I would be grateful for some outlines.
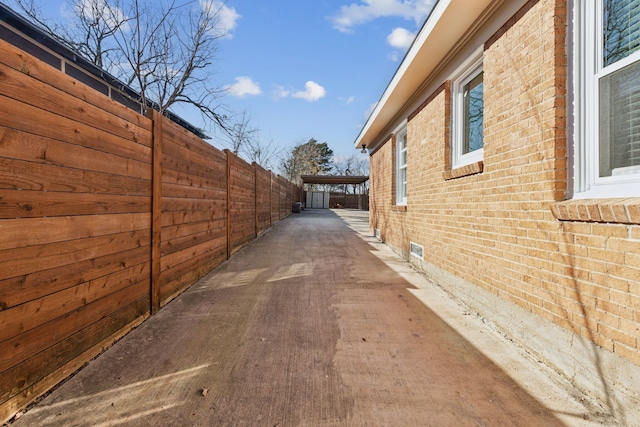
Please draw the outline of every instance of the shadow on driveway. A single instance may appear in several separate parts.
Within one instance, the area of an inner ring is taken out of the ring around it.
[[[355,230],[367,230],[366,213],[340,212],[352,229],[334,212],[326,210],[306,210],[283,221],[220,266],[99,357],[15,422],[15,426],[324,426],[513,426],[562,426],[568,420],[582,421],[584,409],[557,398],[557,409],[539,400],[551,391],[542,389],[537,399],[414,295],[417,288],[383,259],[401,261],[384,246],[367,243]],[[463,319],[464,309],[452,309],[456,316]],[[468,317],[463,321],[470,325],[478,320]],[[500,346],[488,351],[503,351]]]

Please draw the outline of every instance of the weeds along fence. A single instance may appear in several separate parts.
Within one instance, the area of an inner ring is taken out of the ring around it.
[[[127,108],[0,39],[0,423],[82,365],[274,223],[290,215],[292,203],[300,198],[301,189],[255,164],[248,164],[228,151],[220,151],[156,112],[149,118]]]

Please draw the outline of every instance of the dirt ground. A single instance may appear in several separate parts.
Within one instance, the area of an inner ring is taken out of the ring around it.
[[[511,343],[503,339],[401,260],[387,247],[368,235],[367,212],[339,210],[306,210],[283,221],[235,255],[99,357],[13,423],[12,427],[57,426],[568,426],[617,425],[594,405]]]

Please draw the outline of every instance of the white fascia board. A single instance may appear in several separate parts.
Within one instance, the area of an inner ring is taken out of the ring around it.
[[[355,142],[355,147],[359,149],[363,147],[372,148],[382,141],[377,140],[388,135],[379,135],[392,124],[391,122],[416,92],[427,78],[452,49],[456,48],[456,43],[471,27],[474,23],[494,0],[439,0],[416,38],[380,99],[359,134]]]

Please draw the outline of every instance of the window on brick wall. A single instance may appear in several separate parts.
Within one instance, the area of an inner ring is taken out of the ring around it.
[[[452,88],[452,128],[453,134],[451,150],[453,168],[459,167],[483,160],[484,96],[482,57],[482,48],[469,58],[454,74]]]
[[[401,205],[405,205],[407,202],[407,132],[405,128],[399,132],[396,137],[396,151],[395,155],[396,161],[395,169],[396,185],[396,204]]]
[[[575,41],[574,60],[575,107],[574,151],[575,155],[574,198],[619,197],[640,196],[640,0],[596,0],[592,2],[575,1]]]

